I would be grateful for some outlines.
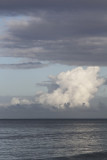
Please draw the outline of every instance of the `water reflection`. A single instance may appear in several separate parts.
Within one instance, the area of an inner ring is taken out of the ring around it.
[[[27,121],[21,120],[23,121],[18,121],[15,123],[8,121],[4,123],[4,121],[0,122],[0,159],[4,160],[8,159],[9,160],[13,159],[17,160],[22,159],[23,156],[25,160],[26,159],[30,159],[37,158],[35,159],[43,158],[56,157],[69,156],[76,155],[84,153],[96,152],[103,151],[107,150],[107,121],[94,121],[96,120],[90,121],[86,120],[82,121],[72,120],[45,120],[39,121],[35,120],[31,121]]]

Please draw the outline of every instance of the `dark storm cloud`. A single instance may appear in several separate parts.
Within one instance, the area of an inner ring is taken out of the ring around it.
[[[1,15],[11,15],[11,18],[7,20],[6,24],[6,28],[5,35],[0,38],[2,51],[0,54],[0,56],[16,57],[31,58],[36,59],[39,61],[49,61],[52,63],[58,63],[70,65],[94,65],[107,66],[107,17],[106,19],[107,12],[106,10],[107,6],[107,1],[103,0],[95,0],[91,1],[87,0],[53,0],[9,0],[9,4],[7,0],[0,0],[0,9]],[[27,16],[24,18],[17,18],[16,14],[17,15],[22,15]],[[19,66],[15,67],[18,68]]]

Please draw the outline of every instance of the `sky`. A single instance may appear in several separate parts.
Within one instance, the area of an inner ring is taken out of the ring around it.
[[[8,0],[0,0],[0,76],[0,118],[107,118],[107,44],[107,0]]]

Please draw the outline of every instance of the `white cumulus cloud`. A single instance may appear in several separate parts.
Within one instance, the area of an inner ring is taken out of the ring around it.
[[[36,95],[36,102],[40,103],[45,105],[54,106],[58,108],[64,108],[67,106],[71,107],[84,106],[89,107],[90,104],[89,103],[92,98],[94,98],[95,94],[98,90],[99,87],[105,82],[104,78],[99,77],[99,73],[98,75],[100,68],[98,67],[89,67],[85,68],[85,69],[81,67],[78,67],[70,71],[64,72],[62,72],[56,76],[50,76],[51,85],[57,85],[58,87],[54,89],[53,89],[51,93],[49,91],[48,93],[40,92],[40,93]]]
[[[11,104],[14,105],[22,105],[27,104],[25,105],[30,105],[32,103],[27,99],[21,99],[17,97],[13,97],[11,101]]]

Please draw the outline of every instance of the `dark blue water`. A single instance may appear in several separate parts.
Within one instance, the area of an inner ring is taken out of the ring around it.
[[[107,160],[107,120],[0,120],[0,160],[54,160]]]

